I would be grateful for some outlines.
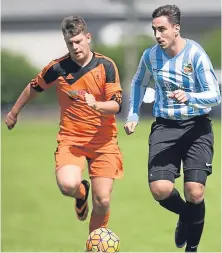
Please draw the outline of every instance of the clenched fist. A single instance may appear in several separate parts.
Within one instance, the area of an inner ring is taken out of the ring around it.
[[[171,95],[168,97],[175,99],[180,103],[186,103],[188,100],[188,95],[185,91],[181,90],[176,90],[174,91],[173,91]]]
[[[136,121],[133,121],[125,123],[124,128],[127,135],[129,135],[133,133],[138,123]]]
[[[14,127],[17,122],[17,115],[14,114],[10,111],[7,115],[5,120],[5,124],[6,124],[9,130],[10,130]]]
[[[97,101],[96,101],[94,96],[92,94],[86,93],[85,93],[84,97],[85,95],[85,100],[87,104],[87,105],[96,110],[97,109],[96,105]]]

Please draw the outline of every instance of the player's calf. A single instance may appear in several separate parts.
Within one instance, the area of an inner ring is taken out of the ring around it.
[[[175,241],[176,247],[181,248],[185,246],[187,241],[187,226],[186,222],[182,221],[179,219],[177,223],[177,225],[175,231]]]

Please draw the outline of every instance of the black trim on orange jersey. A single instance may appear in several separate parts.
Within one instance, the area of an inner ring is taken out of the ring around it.
[[[120,105],[122,104],[122,92],[120,91],[118,92],[117,92],[112,96],[110,100],[114,100],[115,101]]]
[[[37,78],[33,78],[30,82],[30,86],[36,91],[39,92],[41,92],[45,89],[43,89],[38,85]]]
[[[100,58],[100,64],[103,64],[105,69],[106,77],[106,83],[115,83],[116,77],[116,73],[115,68],[112,62],[104,58]]]
[[[36,86],[31,86],[32,88],[33,89],[38,92],[41,92],[45,90],[43,89],[38,85]]]
[[[93,53],[93,56],[91,60],[86,66],[82,67],[80,66],[72,60],[70,55],[66,58],[65,58],[49,67],[45,73],[44,72],[43,78],[47,85],[54,81],[59,77],[62,76],[69,85],[72,85],[78,80],[93,69],[102,64],[104,66],[106,75],[106,83],[115,83],[116,75],[115,67],[114,66],[112,62],[107,59],[100,56],[101,57],[96,57],[96,53]]]
[[[46,84],[49,84],[54,81],[59,77],[59,72],[56,71],[56,67],[60,64],[58,63],[56,63],[50,67],[45,73],[43,76],[43,78]]]
[[[119,105],[119,110],[116,114],[120,113],[122,108],[122,92],[120,91],[118,92],[117,92],[112,96],[110,100],[116,101]]]

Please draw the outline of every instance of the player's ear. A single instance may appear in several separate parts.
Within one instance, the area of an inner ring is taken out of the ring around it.
[[[178,36],[180,32],[180,26],[181,25],[177,24],[175,26],[175,35]]]
[[[88,33],[86,35],[87,37],[87,39],[88,45],[91,41],[91,35],[92,34]]]

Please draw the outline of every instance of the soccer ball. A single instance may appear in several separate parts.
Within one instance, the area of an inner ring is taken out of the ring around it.
[[[107,228],[99,228],[90,233],[86,242],[86,252],[119,252],[120,248],[120,241],[117,235],[109,229]]]

